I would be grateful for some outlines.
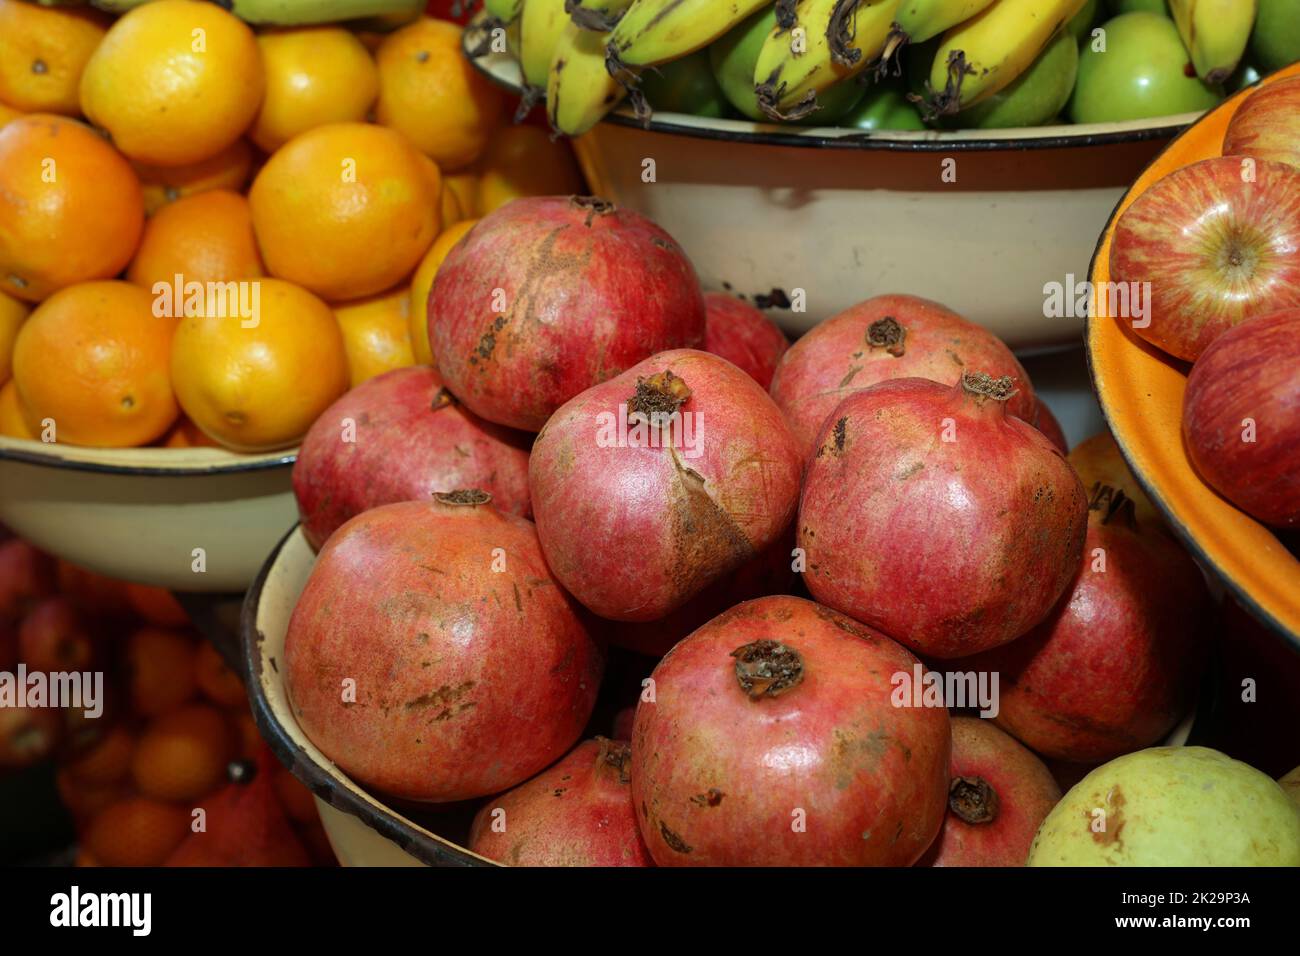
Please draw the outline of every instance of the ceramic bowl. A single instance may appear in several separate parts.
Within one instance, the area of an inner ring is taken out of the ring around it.
[[[1087,347],[1093,383],[1104,415],[1132,471],[1191,552],[1225,584],[1243,606],[1300,650],[1300,560],[1283,546],[1273,532],[1219,496],[1196,475],[1180,436],[1188,364],[1170,357],[1138,337],[1126,323],[1112,318],[1095,318],[1087,323]],[[1132,201],[1159,179],[1188,164],[1219,155],[1226,127],[1249,90],[1227,101],[1175,140],[1141,175],[1118,205],[1097,246],[1091,272],[1092,282],[1101,288],[1108,282],[1111,241],[1115,222]],[[1298,63],[1262,81],[1266,83],[1300,74]]]

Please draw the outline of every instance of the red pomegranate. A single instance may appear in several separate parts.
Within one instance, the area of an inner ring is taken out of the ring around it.
[[[1197,361],[1189,377],[1184,399],[1183,432],[1188,453],[1201,477],[1228,500],[1263,523],[1280,528],[1300,528],[1300,346],[1300,309],[1292,309],[1250,319],[1214,340]]]
[[[425,502],[392,503],[362,513],[337,530],[322,549],[291,618],[285,644],[286,681],[296,716],[306,735],[339,767],[362,783],[403,799],[447,803],[498,792],[524,781],[562,755],[579,736],[593,708],[603,662],[576,609],[548,570],[530,522],[491,507],[481,491],[460,491]]]
[[[566,589],[597,615],[619,621],[653,621],[663,618],[709,586],[742,567],[785,534],[795,513],[801,468],[798,451],[778,408],[752,379],[728,361],[701,351],[677,350],[659,354],[569,401],[555,413],[535,442],[528,469],[534,515],[547,562]]]
[[[1205,624],[1212,612],[1203,574],[1180,546],[1162,532],[1138,526],[1132,502],[1122,493],[1101,485],[1093,491],[1083,563],[1067,596],[1043,623],[1018,641],[971,659],[969,668],[1000,673],[998,725],[1040,754],[1074,762],[1101,762],[1160,742],[1191,706],[1205,658]]]
[[[632,788],[642,834],[658,866],[911,865],[940,831],[948,789],[949,719],[945,708],[895,706],[892,700],[897,675],[911,676],[917,660],[892,640],[827,608],[799,598],[780,596],[745,602],[713,620],[673,648],[652,673],[654,700],[638,704],[633,733]]]
[[[727,293],[711,292],[705,294],[706,314],[706,329],[704,350],[728,360],[747,373],[766,390],[769,386],[778,363],[791,344],[779,327],[758,309],[741,299]]]
[[[940,835],[921,860],[920,865],[947,867],[979,867],[1024,866],[1031,843],[1042,821],[1061,798],[1061,790],[1045,763],[986,719],[958,716],[952,718],[952,754],[947,814]]]
[[[522,785],[486,803],[474,818],[468,844],[470,850],[495,861],[514,866],[649,866],[653,864],[639,832],[630,787],[631,748],[627,742],[598,738],[583,742],[558,763]]]
[[[56,576],[54,560],[25,541],[16,537],[0,542],[0,617],[15,622],[25,615],[35,603],[56,593]]]
[[[770,386],[771,395],[786,416],[805,458],[816,448],[816,437],[827,416],[848,396],[883,381],[907,377],[927,378],[945,385],[953,384],[963,371],[979,370],[996,377],[1009,376],[1015,380],[1017,391],[1008,404],[1009,412],[1033,424],[1039,408],[1027,373],[1006,346],[990,332],[935,302],[909,295],[882,295],[854,306],[820,324],[797,341],[783,357]]]
[[[77,672],[91,669],[98,657],[96,645],[86,624],[69,599],[61,596],[47,598],[35,605],[22,622],[18,631],[18,646],[19,656],[31,671],[54,672]]]
[[[1068,440],[1061,425],[1046,403],[1039,399],[1037,403],[1037,417],[1034,423],[1039,431],[1043,433],[1062,454],[1068,455],[1070,450]]]
[[[539,431],[556,408],[582,392],[662,350],[702,345],[705,331],[705,306],[697,277],[687,257],[669,235],[642,216],[596,198],[538,197],[515,200],[487,216],[453,250],[439,269],[429,301],[429,337],[439,368],[449,388],[474,412],[493,422],[530,431]]]
[[[434,369],[421,366],[394,370],[368,380],[344,395],[319,417],[305,437],[293,470],[293,484],[305,537],[317,551],[332,532],[354,515],[378,505],[413,500],[427,500],[435,493],[473,487],[489,492],[497,509],[528,517],[527,462],[531,436],[484,421],[460,405]]]
[[[962,657],[1003,644],[1025,633],[1047,615],[1078,570],[1086,525],[1087,495],[1065,457],[1036,429],[1007,414],[1007,402],[1014,393],[1013,381],[967,371],[953,387],[918,378],[888,381],[849,396],[827,421],[808,464],[798,520],[798,543],[807,555],[806,585],[817,600],[879,629],[921,653],[940,658]]]

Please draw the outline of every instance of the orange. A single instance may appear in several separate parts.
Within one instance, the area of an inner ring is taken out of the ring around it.
[[[207,435],[188,418],[183,415],[162,440],[161,446],[171,448],[221,447],[219,443]]]
[[[14,349],[14,377],[29,428],[38,431],[44,418],[54,420],[57,441],[101,447],[131,447],[150,443],[167,431],[179,413],[168,370],[175,319],[155,316],[155,299],[149,292],[123,281],[88,282],[59,291],[39,306],[21,328]]]
[[[72,599],[79,609],[96,618],[116,618],[128,616],[132,611],[126,594],[125,582],[113,579],[73,564],[63,559],[57,559],[57,577],[58,591]]]
[[[76,116],[80,114],[79,83],[86,63],[105,35],[109,21],[104,15],[90,9],[39,5],[17,0],[0,0],[0,100],[18,109],[33,112],[47,112]]]
[[[333,312],[319,298],[291,283],[271,278],[255,281],[258,296],[256,324],[246,329],[238,317],[188,316],[181,321],[174,342],[171,367],[180,405],[195,424],[223,445],[240,451],[260,451],[291,446],[303,436],[317,416],[348,388],[349,375],[343,339]]]
[[[74,283],[117,276],[131,259],[142,233],[144,213],[140,183],[129,163],[89,127],[73,120],[48,114],[30,114],[0,127],[0,288],[21,299],[35,303]]]
[[[191,0],[159,0],[132,9],[113,24],[85,67],[80,86],[81,109],[92,123],[108,131],[116,147],[133,160],[166,166],[193,164],[214,156],[237,140],[251,124],[261,104],[264,88],[264,71],[256,39],[248,26],[216,4]]]
[[[26,425],[26,416],[21,406],[15,383],[11,380],[0,387],[0,435],[12,438],[31,440],[39,440],[39,436]]]
[[[71,778],[78,783],[95,786],[106,786],[119,783],[129,773],[136,742],[134,736],[123,726],[119,724],[110,729],[96,745],[66,765],[66,769]]]
[[[133,712],[141,716],[152,717],[172,711],[186,703],[195,693],[195,642],[183,632],[147,626],[134,632],[127,639],[124,656],[128,694]]]
[[[294,282],[330,301],[343,301],[384,291],[406,279],[435,237],[440,227],[438,204],[441,187],[435,166],[424,159],[400,134],[379,126],[351,123],[323,125],[294,138],[272,156],[255,179],[249,194],[255,231],[266,266],[272,275]]]
[[[215,155],[192,165],[166,167],[137,163],[133,164],[142,182],[146,213],[152,215],[165,204],[187,196],[214,189],[226,189],[241,193],[248,183],[253,167],[253,150],[247,140],[241,138]]]
[[[191,623],[188,614],[173,595],[165,589],[127,582],[125,586],[127,598],[133,610],[146,622],[161,627],[186,627]]]
[[[180,275],[183,290],[187,283],[223,283],[255,278],[265,274],[254,236],[248,202],[242,195],[224,190],[213,190],[182,198],[163,207],[147,222],[138,251],[127,272],[128,280],[152,291],[158,282],[172,287]]]
[[[479,165],[478,208],[480,215],[486,215],[513,199],[528,196],[563,195],[584,193],[584,182],[567,140],[552,141],[547,132],[533,125],[513,125],[502,128],[495,133]]]
[[[440,198],[440,222],[443,229],[466,218],[462,213],[458,195],[443,181]]]
[[[418,267],[411,283],[409,305],[409,337],[416,360],[419,364],[431,365],[434,361],[428,336],[427,317],[427,305],[429,293],[439,268],[455,245],[471,230],[478,220],[472,219],[455,223],[440,234]]]
[[[478,208],[478,175],[468,172],[459,172],[446,175],[444,179],[445,188],[449,189],[456,197],[461,219],[481,218],[481,214]],[[444,221],[444,228],[452,224]]]
[[[455,171],[470,165],[483,152],[490,136],[503,117],[504,95],[474,68],[461,51],[461,28],[454,23],[425,17],[388,35],[377,51],[380,90],[374,113],[379,123],[400,131],[445,171]]]
[[[12,374],[12,350],[19,328],[30,312],[30,306],[0,291],[0,384],[7,382]]]
[[[267,78],[265,98],[248,136],[263,150],[270,154],[293,137],[317,126],[335,122],[364,121],[378,93],[378,73],[371,54],[356,36],[341,26],[316,26],[262,33],[257,37]]]
[[[148,725],[141,735],[131,761],[132,780],[142,794],[160,799],[176,801],[193,801],[214,790],[224,782],[226,765],[234,755],[234,742],[230,728],[220,711],[206,704],[192,704],[157,718]]]
[[[82,828],[107,807],[122,800],[130,794],[129,781],[123,783],[89,784],[77,778],[66,768],[61,768],[55,775],[56,788],[61,802],[68,811],[78,829]],[[129,772],[129,753],[127,768]]]
[[[102,866],[160,866],[191,831],[191,814],[189,809],[144,797],[129,797],[107,807],[92,820],[84,836],[84,849]]]
[[[0,129],[9,122],[25,114],[21,111],[0,102]]]
[[[386,371],[416,364],[409,333],[411,297],[409,289],[403,287],[398,290],[335,307],[335,314],[342,332],[349,370],[351,388]]]
[[[196,656],[195,671],[198,685],[203,694],[215,703],[225,707],[248,708],[248,698],[242,682],[237,674],[229,668],[221,656],[211,644],[205,641],[200,643]]]

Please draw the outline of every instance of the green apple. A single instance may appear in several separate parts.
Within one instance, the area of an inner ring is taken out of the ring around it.
[[[1280,785],[1261,772],[1214,750],[1201,747],[1162,747],[1139,751],[1118,758],[1092,771],[1069,791],[1043,821],[1027,856],[1029,866],[1300,866],[1300,813]]]
[[[1300,60],[1300,0],[1259,0],[1258,12],[1250,47],[1254,59],[1263,72],[1269,73]]]
[[[729,103],[715,79],[707,52],[703,50],[659,67],[646,69],[642,74],[641,89],[651,107],[657,111],[669,111],[705,117],[720,118],[731,112]]]
[[[1075,82],[1079,64],[1078,44],[1070,32],[1062,31],[1049,44],[1029,68],[1009,86],[993,96],[949,118],[945,125],[966,128],[996,129],[1039,126],[1052,121],[1069,101]]]
[[[865,130],[922,130],[926,128],[916,107],[909,100],[906,92],[896,83],[878,83],[869,86],[865,95],[858,105],[840,120],[837,125]]]
[[[1134,12],[1142,12],[1153,13],[1165,16],[1169,16],[1167,0],[1107,0],[1107,4],[1110,9],[1112,15],[1117,15]]]
[[[1127,13],[1111,19],[1103,25],[1105,49],[1100,51],[1095,44],[1086,40],[1082,46],[1076,86],[1069,108],[1070,117],[1076,123],[1100,123],[1139,119],[1206,110],[1221,102],[1223,95],[1221,88],[1209,86],[1188,70],[1188,55],[1173,20],[1149,13]]]
[[[760,109],[755,91],[755,69],[763,43],[776,25],[776,10],[773,5],[753,14],[711,45],[709,49],[709,56],[715,78],[723,93],[733,106],[748,118],[763,122],[772,122]],[[799,125],[818,126],[832,126],[859,103],[867,89],[854,77],[836,84],[818,96],[818,108],[807,117],[799,121]]]
[[[1076,40],[1080,40],[1089,34],[1093,24],[1097,22],[1100,4],[1100,0],[1088,0],[1073,18],[1067,23],[1067,29]]]

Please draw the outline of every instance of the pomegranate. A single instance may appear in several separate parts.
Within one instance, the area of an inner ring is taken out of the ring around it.
[[[539,431],[556,408],[582,392],[662,350],[702,345],[705,331],[705,304],[693,266],[669,235],[644,217],[597,198],[536,197],[514,200],[487,216],[450,252],[436,276],[428,307],[429,336],[438,367],[450,389],[475,413],[493,422],[530,431]]]
[[[1063,795],[1053,776],[1041,760],[986,719],[958,716],[952,718],[952,749],[948,809],[940,835],[920,862],[924,865],[946,867],[1024,866],[1033,837],[1042,821]]]
[[[0,617],[0,672],[13,671],[16,667],[19,661],[17,629],[11,622],[4,617]]]
[[[789,594],[796,580],[792,565],[793,531],[792,527],[778,542],[753,558],[734,573],[710,585],[679,608],[657,621],[638,623],[622,622],[610,625],[605,636],[610,644],[650,657],[660,658],[680,640],[722,612],[743,601],[776,594]]]
[[[1037,403],[1037,417],[1033,424],[1043,433],[1062,454],[1068,455],[1070,450],[1067,438],[1061,425],[1045,402],[1039,399]]]
[[[1009,376],[1016,381],[1017,391],[1008,403],[1009,412],[1033,424],[1039,409],[1027,373],[1006,346],[996,336],[936,302],[908,295],[881,295],[854,306],[815,327],[793,345],[780,362],[769,391],[787,418],[805,458],[815,449],[817,435],[826,417],[848,396],[883,381],[916,376],[949,385],[965,370],[982,370],[995,377]]]
[[[969,668],[1000,673],[998,725],[1040,754],[1077,763],[1098,763],[1155,744],[1166,736],[1191,705],[1205,659],[1205,623],[1213,611],[1202,573],[1186,553],[1165,533],[1139,527],[1131,501],[1121,492],[1097,485],[1092,497],[1083,565],[1066,597],[1044,622],[1020,640],[969,660]]]
[[[634,722],[636,706],[632,705],[620,709],[616,712],[612,724],[614,739],[630,739]]]
[[[549,565],[566,589],[597,615],[619,621],[655,621],[668,615],[713,583],[727,577],[782,537],[794,517],[801,472],[798,450],[778,408],[751,378],[722,358],[692,349],[664,352],[579,395],[559,409],[536,440],[529,466],[531,497],[538,533]]]
[[[849,396],[826,422],[807,468],[798,521],[798,543],[807,556],[806,584],[816,599],[886,633],[923,654],[941,658],[962,657],[1006,643],[1025,633],[1048,614],[1079,568],[1086,523],[1087,494],[1062,454],[1039,431],[1006,413],[1013,381],[966,371],[952,387],[917,378],[888,381]]]
[[[639,832],[630,787],[631,748],[627,742],[598,738],[580,743],[564,759],[527,782],[485,804],[474,818],[468,844],[470,850],[495,861],[515,866],[649,866],[653,864]]]
[[[62,724],[60,711],[54,708],[25,706],[6,702],[0,708],[0,770],[17,769],[35,765],[51,757],[61,740]]]
[[[891,699],[897,675],[911,676],[917,660],[894,641],[827,608],[797,597],[774,596],[743,603],[714,619],[673,648],[652,673],[654,700],[639,703],[633,732],[632,787],[642,834],[658,866],[846,865],[911,865],[939,833],[948,792],[949,718],[945,708],[895,706]]]
[[[13,538],[0,542],[0,618],[16,621],[25,615],[37,601],[56,593],[55,574],[55,564],[52,558],[20,539]]]
[[[1300,336],[1300,309],[1292,309],[1253,318],[1223,334],[1209,346],[1191,370],[1184,399],[1183,432],[1188,453],[1202,478],[1229,501],[1263,523],[1280,528],[1300,528],[1300,363],[1297,359]]]
[[[754,306],[730,294],[711,292],[705,294],[706,324],[704,350],[728,360],[747,373],[766,390],[769,386],[778,363],[791,345],[779,327]]]
[[[427,499],[434,493],[475,486],[489,493],[498,509],[528,517],[527,460],[531,436],[486,422],[462,407],[444,386],[436,370],[423,366],[397,369],[368,380],[344,395],[318,418],[304,440],[293,470],[293,484],[306,539],[318,551],[332,532],[352,516],[380,504]]]
[[[19,656],[31,671],[56,672],[86,671],[95,663],[97,656],[95,645],[82,617],[67,598],[56,596],[44,600],[35,606],[23,620],[18,631],[18,644]]]
[[[294,711],[304,732],[324,754],[360,782],[400,798],[426,802],[450,802],[498,792],[524,781],[562,755],[577,740],[594,705],[603,658],[572,603],[546,567],[532,523],[492,507],[483,491],[457,491],[428,501],[388,504],[366,511],[347,522],[325,543],[292,615],[285,642],[286,680]]]
[[[1078,474],[1084,487],[1090,489],[1097,484],[1105,485],[1124,493],[1132,502],[1138,523],[1143,530],[1167,530],[1163,517],[1131,471],[1110,431],[1104,431],[1079,443],[1067,457]]]

